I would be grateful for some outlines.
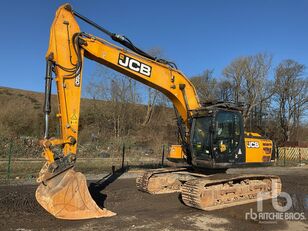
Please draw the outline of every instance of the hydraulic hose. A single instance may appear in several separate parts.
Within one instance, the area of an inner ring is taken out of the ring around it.
[[[45,123],[44,138],[46,139],[48,138],[49,120],[49,115],[51,111],[51,97],[52,79],[52,66],[53,64],[51,60],[49,58],[46,62],[46,68],[45,87],[45,94],[44,105]]]

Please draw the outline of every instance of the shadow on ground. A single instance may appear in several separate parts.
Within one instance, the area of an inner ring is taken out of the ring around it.
[[[110,173],[102,178],[95,182],[90,183],[89,187],[88,188],[91,195],[93,199],[99,207],[104,207],[104,203],[107,198],[107,195],[103,193],[101,193],[107,186],[111,184],[115,181],[128,170],[125,168],[121,168],[117,170],[114,170],[114,168],[112,168],[112,173]]]

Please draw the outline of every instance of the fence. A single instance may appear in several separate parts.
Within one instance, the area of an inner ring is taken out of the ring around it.
[[[171,163],[165,163],[165,154],[168,152],[167,145],[163,145],[158,153],[143,153],[130,146],[122,144],[121,149],[117,151],[117,155],[105,153],[87,158],[78,158],[77,167],[81,170],[87,172],[98,172],[102,170],[110,170],[111,166],[124,169],[133,168],[154,168],[167,166]],[[4,155],[0,159],[0,181],[4,179],[10,180],[19,177],[34,178],[44,162],[43,158],[26,158],[18,156],[19,149],[11,139],[2,151]],[[308,148],[298,147],[276,147],[276,166],[298,166],[308,164]]]
[[[126,146],[123,143],[121,149],[116,154],[111,152],[109,153],[103,153],[95,157],[79,157],[76,164],[77,170],[86,173],[100,173],[116,169],[121,169],[125,172],[128,168],[133,169],[157,168],[166,166],[165,159],[165,153],[168,151],[166,145],[162,145],[160,153],[153,153],[149,154],[140,152],[137,154],[135,149],[130,146]],[[45,162],[43,158],[36,158],[17,155],[19,150],[14,144],[14,140],[10,140],[3,151],[6,156],[0,158],[0,185],[2,181],[8,182],[12,179],[17,179],[21,178],[32,179],[36,177],[42,166]]]
[[[278,147],[276,152],[277,164],[279,166],[294,166],[299,165],[308,164],[308,148],[298,147]]]

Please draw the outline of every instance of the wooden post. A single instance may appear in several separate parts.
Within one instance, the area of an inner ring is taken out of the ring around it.
[[[165,145],[162,145],[162,159],[161,164],[163,168],[164,166],[164,161],[165,151],[165,147],[164,149]]]
[[[299,163],[301,166],[301,158],[302,160],[301,155],[301,151],[300,147],[298,147],[299,151]]]
[[[7,179],[10,180],[11,172],[11,162],[12,150],[12,146],[13,142],[14,141],[10,140],[9,149],[8,156],[8,160],[7,175]]]
[[[284,147],[284,166],[286,166],[286,147]]]
[[[276,154],[277,161],[278,163],[280,159],[279,156],[279,147],[276,145],[275,144]]]
[[[123,144],[122,151],[122,163],[121,167],[122,171],[124,171],[124,167],[125,153],[125,144]]]

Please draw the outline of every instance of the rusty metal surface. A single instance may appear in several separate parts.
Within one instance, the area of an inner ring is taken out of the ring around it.
[[[182,199],[185,204],[192,207],[208,211],[254,202],[257,200],[257,194],[261,192],[268,192],[263,196],[263,200],[269,199],[277,196],[281,191],[281,179],[277,176],[255,175],[242,175],[238,176],[234,175],[222,174],[208,177],[209,178],[201,178],[188,181],[182,186]]]
[[[281,191],[281,181],[278,176],[257,174],[245,174],[241,175],[237,174],[219,174],[207,175],[194,172],[186,168],[166,168],[147,171],[141,176],[136,179],[137,188],[141,191],[153,194],[164,194],[168,193],[181,192],[182,199],[185,204],[191,207],[209,211],[253,202],[257,200],[257,194],[260,192],[268,192],[268,194],[263,196],[264,200],[276,197]]]
[[[170,193],[180,191],[180,189],[171,189],[167,187],[166,187],[162,185],[168,183],[166,182],[175,183],[173,182],[172,181],[172,177],[173,176],[169,177],[165,175],[160,178],[157,177],[159,177],[159,175],[170,173],[171,174],[177,172],[185,171],[188,169],[184,167],[182,168],[170,168],[156,169],[145,172],[142,176],[136,178],[136,185],[138,190],[144,192],[150,193],[151,194],[155,194]],[[153,178],[159,178],[155,180],[156,179]]]
[[[108,217],[116,215],[116,214],[104,208],[103,209],[99,208],[92,198],[88,190],[85,176],[81,172],[76,172],[72,169],[71,169],[49,180],[45,183],[40,184],[36,191],[36,198],[40,205],[46,210],[50,213],[57,218],[64,219],[74,220],[96,218],[104,217]]]

